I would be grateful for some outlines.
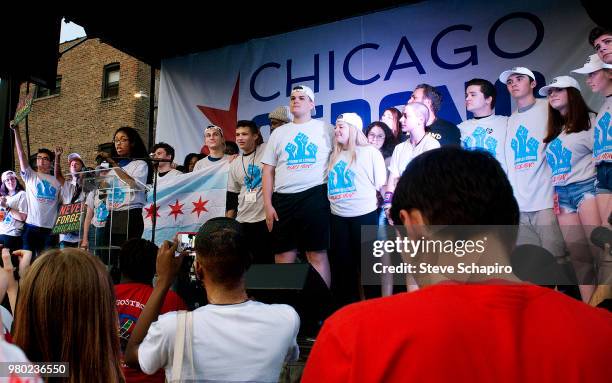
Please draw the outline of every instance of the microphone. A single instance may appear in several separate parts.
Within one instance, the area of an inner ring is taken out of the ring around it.
[[[591,234],[590,239],[593,244],[603,250],[606,244],[612,246],[612,231],[605,227],[599,226],[594,229]]]

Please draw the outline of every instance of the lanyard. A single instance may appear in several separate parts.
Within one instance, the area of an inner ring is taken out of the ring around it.
[[[244,173],[248,180],[247,190],[250,192],[252,183],[254,177],[251,173],[254,166],[253,166],[255,161],[256,151],[257,147],[252,153],[253,157],[252,158],[251,165],[252,165],[248,173],[245,168],[244,163],[244,153],[241,157],[241,161]]]

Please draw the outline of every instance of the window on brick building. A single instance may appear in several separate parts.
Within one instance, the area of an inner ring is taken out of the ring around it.
[[[119,91],[120,67],[118,63],[114,63],[105,66],[104,71],[103,83],[102,96],[103,99],[110,98],[118,97]]]
[[[56,85],[55,89],[52,90],[48,88],[38,85],[37,84],[35,98],[39,98],[46,97],[52,95],[56,95],[60,94],[62,77],[61,76],[57,76],[56,81]]]

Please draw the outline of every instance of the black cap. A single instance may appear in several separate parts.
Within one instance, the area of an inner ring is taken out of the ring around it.
[[[238,221],[234,219],[225,217],[215,217],[205,222],[200,228],[196,236],[195,243],[195,248],[199,248],[203,247],[200,245],[203,241],[207,240],[210,235],[214,233],[225,229],[234,231],[241,234],[241,227]]]

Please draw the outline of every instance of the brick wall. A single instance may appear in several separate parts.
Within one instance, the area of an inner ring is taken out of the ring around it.
[[[58,65],[58,75],[62,76],[60,94],[34,100],[32,111],[29,117],[30,147],[33,154],[40,147],[46,147],[52,150],[57,146],[63,146],[64,154],[63,171],[67,171],[66,157],[68,153],[76,152],[81,154],[87,166],[95,166],[94,160],[98,144],[112,141],[113,131],[122,126],[131,126],[138,130],[147,146],[148,126],[148,98],[136,98],[132,95],[141,90],[149,94],[150,67],[134,58],[96,39],[91,39],[83,42],[61,55]],[[106,64],[120,63],[119,96],[112,99],[102,99],[103,70]],[[79,41],[71,41],[60,45],[61,52]],[[22,129],[22,138],[25,142],[25,129]],[[35,85],[30,85],[30,91],[34,91]],[[25,93],[25,83],[21,91]]]

